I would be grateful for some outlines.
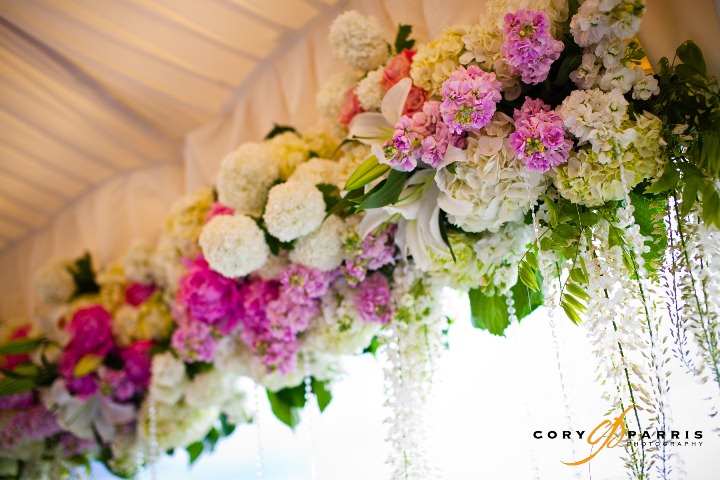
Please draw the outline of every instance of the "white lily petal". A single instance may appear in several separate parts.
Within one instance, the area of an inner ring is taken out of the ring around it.
[[[379,142],[382,143],[386,140],[392,137],[395,125],[390,123],[384,116],[376,112],[367,112],[355,116],[349,125],[349,138],[356,139],[361,142],[368,145],[372,145]]]
[[[454,162],[465,163],[467,162],[467,156],[466,151],[453,146],[448,146],[444,157],[442,161],[437,168],[438,170]]]
[[[383,149],[382,144],[378,143],[373,143],[371,149],[371,153],[375,156],[379,163],[387,165],[391,165],[389,161],[385,156]]]
[[[364,238],[368,235],[373,232],[390,218],[390,214],[382,209],[373,209],[368,211],[362,220],[359,227],[359,232],[360,238]]]
[[[413,263],[421,270],[425,271],[429,269],[430,265],[430,258],[427,249],[427,247],[422,236],[418,222],[414,221],[408,221],[405,230],[405,240],[407,251],[413,258]]]
[[[393,128],[400,118],[408,95],[412,86],[412,80],[409,78],[404,78],[397,83],[387,91],[382,101],[381,108],[382,115],[392,124]]]

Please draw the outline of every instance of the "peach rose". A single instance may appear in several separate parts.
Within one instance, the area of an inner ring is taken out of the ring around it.
[[[403,109],[403,114],[406,115],[411,116],[415,113],[422,111],[424,104],[427,102],[428,98],[427,92],[423,89],[418,87],[413,86],[410,91],[406,99]]]
[[[405,50],[398,55],[392,58],[386,65],[383,71],[383,77],[380,83],[388,90],[402,79],[410,76],[410,68],[415,51]]]
[[[337,120],[341,125],[347,126],[357,114],[363,113],[365,111],[360,104],[359,100],[355,92],[355,87],[346,92],[345,96],[338,115]]]

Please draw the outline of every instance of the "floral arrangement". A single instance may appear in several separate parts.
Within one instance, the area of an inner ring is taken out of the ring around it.
[[[41,466],[62,472],[96,457],[120,476],[133,476],[165,450],[187,448],[193,459],[252,416],[237,378],[248,377],[264,388],[277,417],[292,427],[299,421],[298,411],[315,395],[322,410],[331,399],[329,385],[341,372],[341,358],[370,351],[384,361],[393,478],[439,478],[425,445],[423,415],[449,322],[438,299],[445,286],[468,292],[474,325],[497,335],[544,303],[552,322],[560,309],[593,340],[610,412],[633,406],[627,427],[636,431],[671,426],[667,371],[671,351],[700,381],[720,384],[719,319],[713,295],[720,291],[717,274],[720,215],[720,96],[717,80],[709,75],[701,52],[691,41],[679,46],[675,60],[662,59],[656,74],[651,72],[636,37],[645,8],[644,0],[538,1],[492,0],[479,24],[451,26],[431,42],[415,46],[410,25],[400,25],[394,44],[388,44],[378,21],[350,11],[338,16],[329,33],[330,50],[353,71],[335,76],[316,96],[325,126],[302,133],[279,125],[260,143],[244,143],[223,159],[214,191],[200,190],[180,200],[168,218],[156,247],[135,244],[118,262],[95,273],[88,255],[74,262],[54,262],[37,278],[38,293],[49,307],[43,312],[44,336],[17,340],[0,349],[7,356],[0,380],[0,421],[14,434],[0,437],[0,466],[5,476],[25,478]],[[665,447],[636,449],[628,442],[625,462],[633,479],[665,478],[683,466],[677,453]]]

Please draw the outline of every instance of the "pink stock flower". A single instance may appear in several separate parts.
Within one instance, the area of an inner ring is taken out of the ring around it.
[[[173,334],[171,341],[172,346],[181,358],[185,361],[190,363],[195,362],[212,362],[218,345],[218,338],[215,336],[212,328],[206,324],[201,322],[190,322],[188,325],[179,327]]]
[[[392,297],[388,281],[386,277],[380,273],[376,272],[370,276],[359,285],[358,290],[358,294],[355,300],[356,307],[362,320],[367,323],[377,323],[386,324],[390,322],[393,312]]]
[[[547,77],[553,62],[559,58],[564,46],[562,42],[554,39],[549,33],[549,20],[545,12],[529,10],[520,10],[514,13],[507,13],[504,18],[504,27],[505,37],[501,52],[511,72],[520,75],[523,82],[529,84],[537,84],[543,82]]]
[[[135,306],[139,306],[152,296],[157,289],[157,288],[154,284],[132,283],[125,288],[125,301],[130,305]]]
[[[497,104],[501,99],[502,86],[494,74],[485,72],[475,65],[471,65],[466,69],[461,66],[442,84],[442,95],[443,101],[440,107],[442,117],[452,133],[459,134],[469,131],[475,131],[480,129],[488,123],[495,113]]]
[[[348,246],[351,250],[351,255],[347,257],[341,270],[348,282],[352,286],[356,286],[366,278],[367,272],[377,270],[386,265],[394,265],[399,254],[399,250],[395,244],[395,235],[397,231],[397,224],[391,223],[385,227],[377,230],[366,236],[357,244]]]
[[[570,151],[574,143],[565,137],[565,132],[562,118],[552,110],[549,105],[545,104],[539,99],[534,100],[527,98],[521,108],[514,111],[515,126],[516,130],[509,137],[511,147],[515,150],[517,158],[523,161],[530,170],[544,172],[552,167],[560,165],[566,162]]]
[[[347,126],[355,116],[365,111],[362,107],[355,92],[355,88],[351,88],[346,93],[337,118],[338,123]]]
[[[383,77],[380,82],[384,87],[388,90],[402,79],[410,76],[410,70],[412,62],[412,59],[416,52],[409,50],[405,50],[388,61],[383,71]]]
[[[0,410],[25,409],[35,404],[35,397],[32,391],[26,392],[16,394],[0,396]]]
[[[14,446],[26,441],[36,441],[51,437],[61,432],[61,428],[58,424],[55,416],[43,405],[38,405],[27,409],[15,411],[10,419],[3,425],[3,429],[0,432],[0,452],[6,447]]]

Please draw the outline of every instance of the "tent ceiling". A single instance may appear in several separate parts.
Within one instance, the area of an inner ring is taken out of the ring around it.
[[[238,84],[242,83],[268,54],[337,0],[77,0],[0,0],[0,250],[42,227],[64,207],[90,189],[118,174],[164,162],[179,162],[181,142],[185,134],[212,119]]]

